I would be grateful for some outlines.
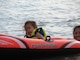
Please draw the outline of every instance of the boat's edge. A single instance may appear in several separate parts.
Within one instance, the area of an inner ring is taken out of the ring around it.
[[[80,48],[69,48],[63,49],[65,48],[61,49],[31,49],[17,48],[0,48],[0,57],[1,55],[5,56],[9,56],[7,55],[12,56],[33,56],[31,55],[37,56],[35,55],[40,56],[38,55],[42,56],[46,55],[46,56],[50,55],[48,56],[52,55],[50,56],[62,55],[73,54],[80,53]]]

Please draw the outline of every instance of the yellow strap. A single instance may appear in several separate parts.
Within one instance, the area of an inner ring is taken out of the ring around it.
[[[35,32],[37,29],[38,28],[34,29],[31,35],[32,36],[36,35],[35,34]]]
[[[34,36],[35,35],[35,31],[40,28],[35,28],[37,29],[34,29],[31,35],[32,36]],[[47,36],[45,31],[42,27],[44,34],[44,38],[46,38],[46,36]],[[38,37],[34,37],[32,38],[36,38]]]

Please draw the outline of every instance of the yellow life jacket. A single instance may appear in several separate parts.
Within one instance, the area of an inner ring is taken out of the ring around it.
[[[42,35],[43,35],[44,38],[46,38],[46,33],[44,29],[42,28],[37,28],[35,29],[34,29],[30,36],[25,35],[25,37],[29,38],[33,38],[37,39],[36,34],[38,32]]]

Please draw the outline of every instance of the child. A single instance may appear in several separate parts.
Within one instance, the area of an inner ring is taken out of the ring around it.
[[[73,35],[74,39],[78,40],[79,42],[80,40],[80,26],[76,26],[75,28],[74,26]]]
[[[36,38],[45,40],[46,36],[46,34],[44,30],[45,29],[39,28],[38,29],[36,22],[34,21],[26,21],[24,25],[24,28],[26,33],[25,37],[30,38]]]

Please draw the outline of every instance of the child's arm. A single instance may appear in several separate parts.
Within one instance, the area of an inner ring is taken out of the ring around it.
[[[45,38],[38,32],[37,31],[36,36],[37,38],[45,40]]]

